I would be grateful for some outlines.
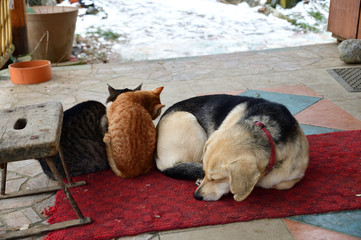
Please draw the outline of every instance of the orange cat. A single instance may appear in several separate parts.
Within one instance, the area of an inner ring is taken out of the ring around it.
[[[152,120],[156,119],[160,114],[162,109],[165,105],[161,104],[159,96],[164,87],[159,87],[151,91],[143,91],[127,92],[119,95],[111,105],[107,107],[108,131],[105,135],[103,141],[105,142],[108,161],[111,168],[115,174],[123,178],[132,178],[147,173],[153,165],[154,159],[154,154],[156,143],[156,130]]]

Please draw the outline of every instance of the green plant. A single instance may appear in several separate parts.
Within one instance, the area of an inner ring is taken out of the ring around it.
[[[31,6],[38,6],[42,5],[42,4],[41,0],[26,0],[26,3]]]
[[[320,21],[320,22],[325,20],[325,18],[319,11],[313,12],[315,11],[311,11],[310,10],[309,15],[312,16],[315,20]]]
[[[293,25],[298,27],[302,29],[303,32],[309,32],[309,31],[317,33],[317,32],[321,32],[320,31],[317,27],[309,25],[309,24],[303,22],[299,22],[297,19],[293,18],[291,18],[291,16],[288,16],[284,15],[280,17],[290,22]]]
[[[86,34],[93,35],[95,35],[99,37],[103,37],[106,40],[117,40],[120,36],[119,34],[115,33],[112,31],[108,29],[104,30],[99,27],[98,26],[95,30],[94,27],[91,27],[90,30],[87,31]]]
[[[321,31],[318,29],[318,28],[305,23],[296,23],[295,25],[300,27],[306,31],[306,32],[309,31],[314,32],[316,33]]]
[[[26,13],[34,13],[34,11],[32,7],[27,7],[26,9]]]

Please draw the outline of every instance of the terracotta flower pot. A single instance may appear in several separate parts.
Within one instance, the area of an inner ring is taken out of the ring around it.
[[[15,84],[33,84],[40,83],[48,81],[52,79],[52,74],[50,61],[46,60],[36,60],[32,61],[20,62],[14,63],[9,65],[9,70],[11,81]]]

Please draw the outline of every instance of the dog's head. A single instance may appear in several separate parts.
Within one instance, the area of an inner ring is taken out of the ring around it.
[[[205,176],[201,184],[195,192],[194,197],[199,200],[212,201],[218,200],[224,195],[230,192],[233,194],[236,201],[243,201],[251,192],[261,176],[261,173],[257,165],[257,159],[253,151],[248,148],[247,144],[243,144],[242,138],[247,138],[247,133],[233,129],[223,129],[214,132],[205,145],[203,156],[203,161]]]

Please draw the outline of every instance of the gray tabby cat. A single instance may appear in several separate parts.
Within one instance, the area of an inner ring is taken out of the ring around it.
[[[64,154],[65,161],[71,177],[108,169],[109,167],[106,154],[105,145],[103,141],[104,134],[107,132],[108,124],[106,116],[106,108],[102,103],[95,101],[87,101],[78,104],[65,111],[63,120],[60,143]],[[108,85],[109,96],[107,99],[106,103],[114,101],[117,97],[119,95],[126,92],[141,90],[142,84],[132,90],[127,88],[123,89],[115,89]],[[44,172],[50,179],[55,179],[55,178],[44,158],[38,159]],[[65,177],[65,173],[60,159],[59,154],[51,157],[62,177]]]

